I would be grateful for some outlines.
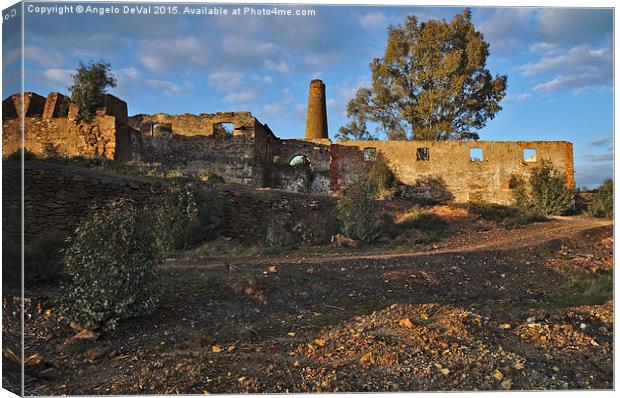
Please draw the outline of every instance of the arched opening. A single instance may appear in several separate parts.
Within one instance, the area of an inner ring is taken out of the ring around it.
[[[308,168],[312,168],[312,165],[310,161],[306,156],[299,154],[292,157],[289,163],[290,166],[297,168],[302,168],[306,167]]]

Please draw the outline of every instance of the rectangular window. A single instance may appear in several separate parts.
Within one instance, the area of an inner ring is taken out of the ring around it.
[[[527,148],[523,150],[523,160],[526,162],[536,162],[537,160],[537,156],[536,149]]]
[[[475,162],[481,162],[483,159],[483,155],[482,148],[470,148],[470,161]]]
[[[420,148],[417,148],[416,153],[416,161],[429,161],[430,159],[429,148],[425,148],[424,147]]]
[[[365,161],[376,161],[377,159],[377,149],[372,147],[368,147],[370,148],[364,148],[363,152]]]

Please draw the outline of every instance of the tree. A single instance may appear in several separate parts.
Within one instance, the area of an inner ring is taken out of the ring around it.
[[[111,65],[101,60],[95,63],[91,62],[86,65],[80,61],[76,74],[71,75],[73,79],[73,84],[69,89],[71,93],[71,101],[77,105],[79,110],[77,116],[77,120],[91,121],[95,116],[97,108],[104,105],[104,97],[107,87],[116,87],[116,80],[114,76],[111,72]]]
[[[480,129],[502,109],[499,103],[505,96],[507,76],[492,77],[490,72],[485,68],[489,45],[471,23],[471,12],[467,8],[463,13],[456,15],[451,22],[431,20],[420,24],[415,16],[408,16],[404,24],[389,27],[387,44],[383,58],[376,58],[371,62],[372,84],[370,88],[360,88],[347,106],[347,115],[351,120],[349,124],[341,128],[337,136],[341,139],[377,139],[368,129],[367,122],[373,123],[386,132],[389,139],[402,140],[408,139],[423,140],[478,139],[478,134],[472,130]]]

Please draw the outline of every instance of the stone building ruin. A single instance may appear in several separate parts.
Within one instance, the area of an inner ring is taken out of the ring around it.
[[[31,92],[23,93],[23,110],[21,94],[12,95],[3,101],[3,157],[20,148],[20,123],[23,116],[24,143],[27,150],[41,155],[103,157],[124,162],[142,162],[159,163],[184,175],[200,178],[207,173],[216,173],[227,182],[322,195],[337,194],[382,154],[397,175],[403,195],[415,199],[438,201],[449,200],[461,201],[478,200],[504,204],[509,203],[512,197],[511,176],[516,175],[524,176],[544,158],[567,175],[567,185],[574,187],[573,147],[571,143],[563,141],[524,141],[508,142],[486,141],[334,141],[329,140],[325,85],[321,80],[314,80],[310,83],[305,134],[304,138],[286,139],[278,138],[270,128],[248,112],[227,112],[173,115],[163,114],[127,116],[127,103],[111,95],[106,95],[104,105],[91,123],[76,121],[77,109],[63,94],[50,93],[46,98]]]

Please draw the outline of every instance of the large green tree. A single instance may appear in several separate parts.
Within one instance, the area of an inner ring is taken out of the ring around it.
[[[107,87],[116,87],[116,80],[114,76],[111,72],[111,65],[101,60],[97,62],[92,62],[85,64],[80,61],[76,73],[72,75],[73,80],[73,84],[69,89],[71,93],[71,101],[78,106],[79,112],[77,116],[78,120],[83,120],[90,121],[95,117],[96,109],[104,105],[104,97]]]
[[[472,24],[470,10],[466,9],[450,22],[431,20],[420,24],[415,16],[408,16],[404,24],[389,27],[387,44],[383,58],[376,58],[371,62],[372,84],[370,88],[360,88],[346,107],[351,123],[340,128],[338,139],[374,139],[378,137],[368,129],[368,123],[374,124],[377,131],[384,131],[389,139],[402,140],[410,139],[421,140],[478,139],[476,131],[481,128],[502,109],[499,103],[505,96],[507,76],[493,76],[486,68],[486,60],[489,54],[489,45]]]

